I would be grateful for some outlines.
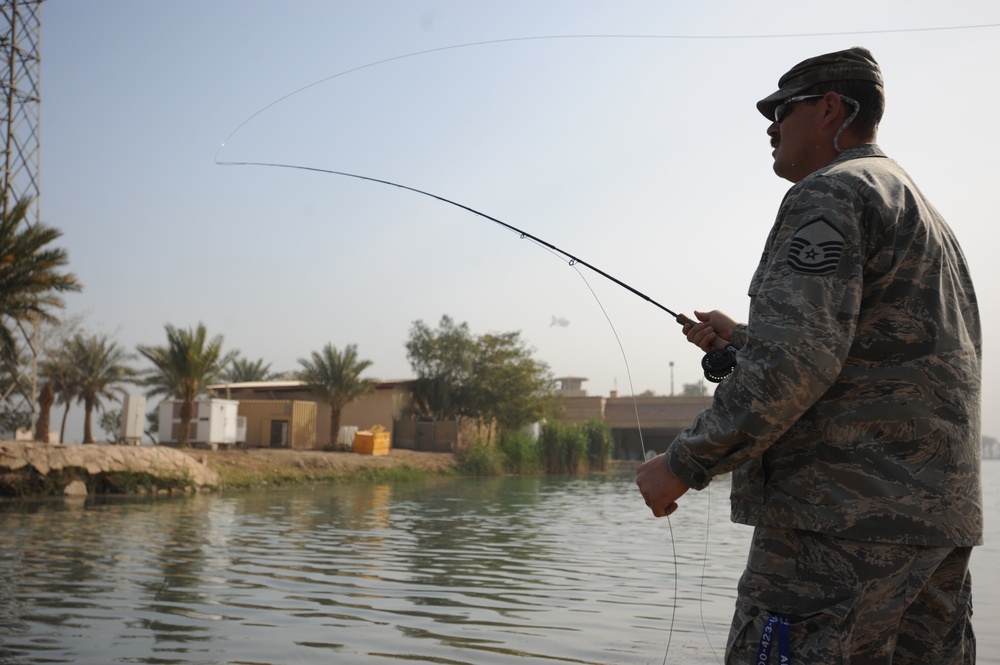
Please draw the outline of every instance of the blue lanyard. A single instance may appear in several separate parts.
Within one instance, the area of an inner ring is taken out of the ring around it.
[[[772,644],[775,637],[775,628],[777,628],[778,652],[778,665],[791,665],[790,642],[790,623],[788,619],[773,615],[763,629],[759,645],[757,660],[754,662],[758,665],[765,665],[769,663]]]

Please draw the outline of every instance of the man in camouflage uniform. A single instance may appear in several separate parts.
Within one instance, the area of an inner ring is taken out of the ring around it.
[[[780,78],[779,90],[756,104],[768,121],[776,174],[794,183],[785,196],[749,289],[751,302],[747,326],[719,312],[699,312],[683,326],[688,339],[706,351],[727,344],[737,349],[735,370],[719,384],[711,405],[662,454],[639,467],[636,482],[655,516],[669,515],[688,488],[703,489],[714,476],[732,471],[732,519],[756,527],[727,646],[727,663],[866,664],[954,664],[975,662],[968,563],[972,546],[981,544],[980,417],[981,334],[977,303],[965,258],[949,227],[904,171],[874,144],[884,105],[881,70],[867,49],[855,48],[807,59]]]

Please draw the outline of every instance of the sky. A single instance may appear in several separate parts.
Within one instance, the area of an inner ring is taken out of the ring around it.
[[[999,182],[996,68],[1000,55],[1000,5],[989,0],[945,3],[919,0],[748,3],[738,0],[686,3],[657,0],[434,0],[284,0],[281,4],[256,0],[46,0],[41,7],[41,219],[58,229],[83,292],[67,296],[67,314],[80,317],[87,332],[108,334],[125,348],[165,343],[165,324],[185,328],[202,322],[230,348],[283,372],[325,345],[356,345],[375,379],[411,378],[404,345],[415,320],[435,328],[443,315],[468,324],[472,334],[516,331],[556,377],[585,377],[589,395],[678,392],[701,379],[700,352],[685,341],[671,316],[600,276],[466,210],[397,187],[300,169],[224,164],[228,162],[264,162],[346,172],[406,185],[455,201],[535,235],[625,282],[673,311],[721,309],[745,321],[748,285],[787,183],[773,175],[765,121],[753,104],[773,91],[781,74],[806,57],[861,44],[872,51],[886,78],[887,108],[878,141],[906,169],[957,232],[976,280],[984,328],[984,435],[1000,436],[998,335],[995,188]],[[82,427],[71,423],[67,441],[82,439]]]

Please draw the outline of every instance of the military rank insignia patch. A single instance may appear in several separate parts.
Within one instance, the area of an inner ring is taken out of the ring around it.
[[[843,251],[844,237],[837,229],[823,218],[819,218],[800,227],[791,240],[787,261],[788,265],[796,272],[815,275],[823,275],[831,273],[836,269]]]

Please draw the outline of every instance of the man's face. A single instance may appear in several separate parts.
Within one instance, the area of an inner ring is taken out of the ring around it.
[[[794,183],[798,182],[811,173],[825,165],[824,158],[820,154],[822,147],[820,143],[822,139],[816,130],[823,110],[818,98],[788,103],[779,121],[773,122],[767,130],[773,150],[772,155],[774,159],[773,170],[777,175]]]

